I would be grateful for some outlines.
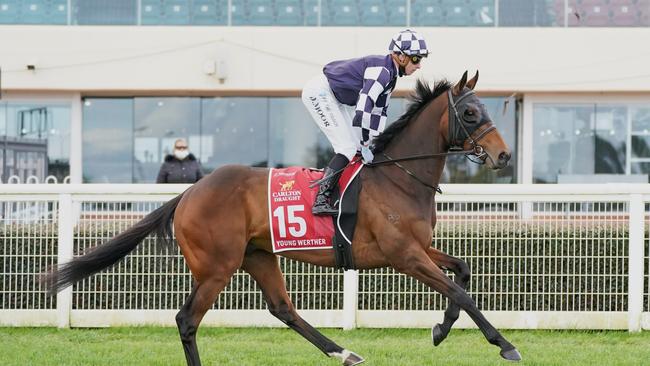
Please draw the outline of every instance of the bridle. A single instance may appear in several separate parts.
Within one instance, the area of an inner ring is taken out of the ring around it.
[[[478,142],[496,128],[492,122],[488,122],[484,124],[477,123],[475,127],[470,131],[465,124],[469,124],[458,112],[459,108],[465,106],[461,102],[468,97],[475,94],[473,90],[469,90],[454,101],[451,89],[448,90],[449,108],[449,116],[454,118],[449,118],[449,147],[446,152],[429,154],[414,155],[393,159],[383,152],[382,155],[387,159],[377,162],[367,163],[366,166],[372,167],[393,164],[431,190],[442,193],[439,187],[427,183],[401,164],[398,162],[436,158],[453,155],[465,155],[471,161],[478,164],[484,164],[487,158],[491,159],[484,149]],[[464,151],[464,142],[468,140],[472,148]],[[487,128],[481,129],[479,128],[487,124]],[[464,138],[459,139],[460,134],[464,134]],[[474,156],[477,160],[469,157]]]
[[[470,90],[454,101],[451,89],[448,90],[449,106],[449,116],[453,114],[454,118],[450,120],[448,125],[449,129],[449,140],[450,146],[448,152],[459,151],[469,157],[473,155],[480,160],[469,159],[474,163],[481,164],[485,164],[485,159],[489,157],[485,150],[478,142],[489,133],[496,128],[492,122],[487,122],[486,124],[477,124],[471,134],[467,127],[468,122],[461,115],[458,111],[457,105],[461,106],[460,102],[467,97],[475,94],[473,90]],[[469,140],[471,146],[471,150],[464,150],[464,141]],[[482,125],[487,125],[487,128],[480,131],[476,137],[474,135]],[[465,138],[461,139],[457,137],[463,132]]]

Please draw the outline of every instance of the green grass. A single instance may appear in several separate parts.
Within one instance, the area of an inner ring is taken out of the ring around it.
[[[182,365],[186,365],[182,347],[175,328],[134,327],[130,328],[85,329],[23,328],[0,328],[0,365]],[[339,344],[365,357],[367,365],[508,365],[500,358],[497,347],[489,345],[477,330],[453,330],[449,337],[438,347],[431,346],[429,329],[360,329],[349,331],[334,329],[322,329],[323,333]],[[504,336],[517,346],[523,357],[522,365],[650,365],[650,332],[631,334],[624,332],[550,331],[503,331]],[[250,328],[206,328],[199,329],[198,343],[204,365],[339,365],[338,360],[328,358],[294,332],[288,329]]]

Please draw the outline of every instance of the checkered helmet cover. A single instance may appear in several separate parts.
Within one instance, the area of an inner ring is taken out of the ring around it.
[[[424,39],[421,35],[414,31],[407,29],[394,35],[389,46],[389,51],[400,53],[403,51],[405,54],[410,56],[414,55],[427,56],[429,52]]]

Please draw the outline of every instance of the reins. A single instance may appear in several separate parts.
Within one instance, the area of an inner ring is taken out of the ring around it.
[[[449,106],[450,112],[453,112],[454,118],[449,120],[449,139],[451,146],[448,151],[439,153],[415,155],[393,159],[383,152],[382,155],[387,159],[377,162],[365,163],[366,166],[371,167],[386,165],[395,165],[424,186],[438,193],[443,193],[439,187],[427,183],[401,164],[398,162],[438,158],[453,155],[466,155],[464,156],[474,155],[480,159],[487,155],[484,149],[478,142],[490,132],[497,128],[490,122],[488,127],[481,131],[478,136],[474,137],[469,132],[462,122],[456,106],[458,102],[470,95],[475,93],[471,90],[464,94],[455,102],[451,90],[448,90]],[[459,126],[466,137],[460,145],[453,144],[457,141],[456,132],[459,129],[454,126]],[[473,149],[464,150],[462,146],[465,140],[469,140]]]
[[[388,159],[376,162],[365,163],[366,166],[371,167],[391,164],[404,161],[421,160],[426,159],[437,158],[445,156],[454,155],[465,155],[470,154],[476,152],[473,150],[451,150],[446,152],[440,153],[429,154],[415,155],[399,158],[394,159],[390,158],[384,153],[381,154]]]
[[[441,189],[437,186],[427,183],[407,168],[403,166],[400,162],[438,158],[454,155],[464,155],[468,157],[471,155],[478,157],[484,163],[483,156],[489,157],[482,146],[478,144],[481,139],[496,128],[492,122],[487,123],[488,127],[484,129],[475,137],[468,130],[461,121],[461,118],[456,107],[459,102],[468,96],[473,95],[475,91],[471,90],[461,96],[455,102],[450,88],[448,92],[450,116],[452,111],[454,117],[449,119],[449,137],[450,145],[449,151],[438,153],[413,155],[394,159],[390,157],[385,153],[381,154],[387,159],[385,160],[363,164],[369,167],[374,167],[388,165],[395,165],[407,174],[426,187],[435,192],[442,193]],[[345,167],[336,171],[329,176],[316,181],[311,182],[310,188],[329,180],[333,177],[345,170]],[[461,131],[466,135],[460,144],[456,144],[457,139],[456,131]],[[473,148],[466,150],[463,149],[464,141],[468,140]],[[471,159],[469,160],[475,163],[482,164]],[[460,129],[456,127],[460,125]]]

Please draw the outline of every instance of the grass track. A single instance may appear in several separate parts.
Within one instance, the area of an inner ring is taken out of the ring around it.
[[[130,328],[87,329],[23,328],[0,328],[0,365],[120,365],[186,365],[176,328],[134,327]],[[349,331],[334,329],[322,329],[323,333],[342,346],[354,351],[366,358],[366,365],[507,365],[511,363],[501,360],[496,347],[489,345],[477,330],[454,330],[441,346],[433,348],[428,329],[360,329]],[[624,332],[536,331],[503,331],[504,335],[520,350],[524,359],[519,365],[650,365],[650,332],[631,334]],[[198,343],[204,365],[339,365],[338,360],[328,358],[294,332],[288,329],[250,328],[206,328],[199,329]]]

